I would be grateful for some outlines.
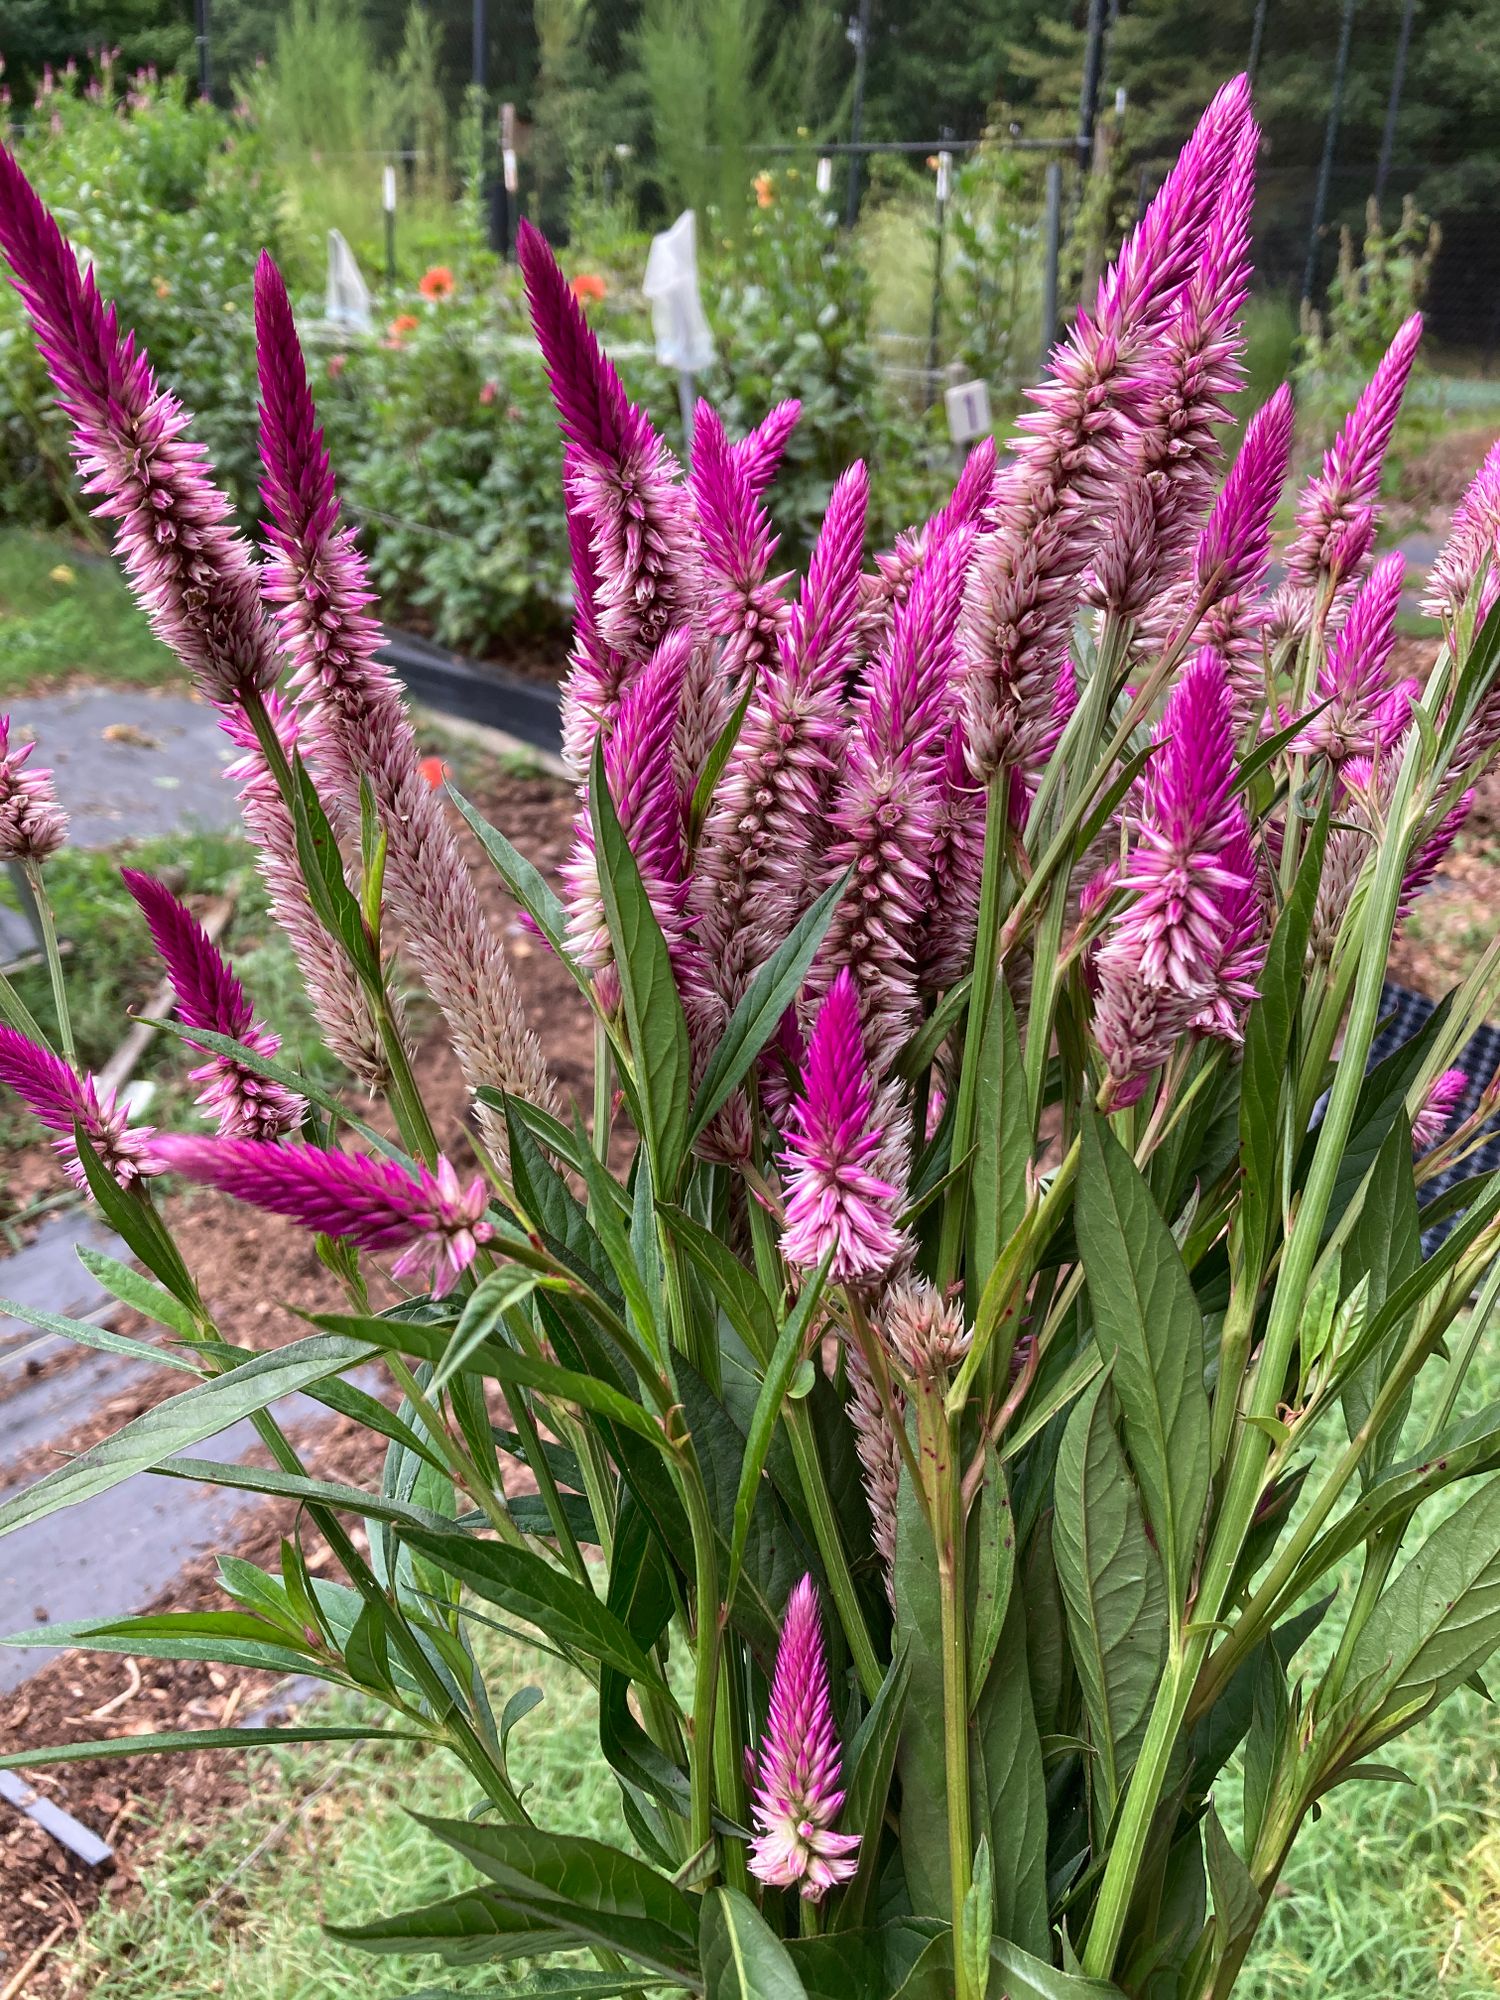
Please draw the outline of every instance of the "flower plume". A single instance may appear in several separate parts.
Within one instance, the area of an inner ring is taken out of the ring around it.
[[[36,746],[30,742],[12,748],[10,741],[10,716],[0,716],[0,857],[40,864],[57,851],[66,838],[67,819],[57,800],[50,770],[26,766]]]
[[[490,1239],[485,1183],[477,1177],[464,1189],[450,1162],[440,1156],[434,1173],[422,1166],[411,1172],[388,1159],[247,1138],[215,1138],[162,1134],[155,1141],[156,1153],[164,1168],[306,1227],[374,1251],[401,1251],[393,1270],[398,1277],[426,1278],[435,1294],[444,1293],[473,1259],[477,1247]]]
[[[832,1831],[843,1801],[841,1752],[834,1720],[816,1591],[809,1576],[804,1576],[789,1597],[777,1653],[766,1725],[760,1746],[754,1804],[757,1836],[750,1846],[749,1867],[756,1878],[770,1886],[795,1887],[806,1901],[816,1902],[855,1873],[860,1836]]]
[[[112,1092],[92,1077],[80,1076],[61,1059],[7,1025],[0,1025],[0,1082],[12,1088],[44,1127],[62,1136],[55,1146],[70,1180],[81,1193],[90,1192],[74,1134],[80,1130],[108,1174],[127,1190],[145,1176],[162,1171],[151,1127],[130,1127],[125,1109],[116,1105]]]

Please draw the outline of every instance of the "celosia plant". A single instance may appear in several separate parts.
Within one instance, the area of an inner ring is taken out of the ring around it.
[[[59,957],[55,1020],[37,1023],[1,988],[0,1067],[150,1275],[118,1273],[131,1306],[154,1308],[199,1383],[0,1506],[3,1533],[139,1471],[209,1479],[193,1448],[250,1414],[273,1463],[217,1476],[298,1500],[344,1573],[313,1582],[294,1538],[277,1572],[225,1571],[237,1611],[45,1627],[44,1641],[285,1667],[365,1692],[467,1769],[474,1812],[428,1826],[478,1871],[469,1892],[339,1932],[377,1951],[558,1962],[526,1992],[959,2000],[1215,2000],[1232,1992],[1298,1829],[1335,1785],[1379,1776],[1386,1745],[1481,1669],[1500,1638],[1499,1417],[1462,1399],[1500,1284],[1500,1177],[1451,1181],[1497,1098],[1467,1099],[1454,1059],[1495,999],[1496,947],[1418,1033],[1370,1068],[1390,940],[1449,846],[1500,737],[1494,459],[1478,475],[1432,584],[1443,639],[1419,678],[1395,667],[1401,560],[1376,556],[1382,462],[1420,330],[1405,326],[1302,497],[1274,599],[1270,536],[1292,444],[1287,390],[1254,415],[1222,480],[1220,430],[1239,386],[1256,132],[1243,81],[1225,87],[1054,360],[1010,454],[980,448],[942,511],[867,558],[865,468],[838,480],[804,578],[775,573],[774,474],[796,406],[737,441],[705,407],[688,469],[626,395],[543,240],[527,230],[520,254],[560,417],[577,614],[563,725],[580,807],[560,894],[461,798],[454,801],[598,1023],[592,1125],[556,1089],[377,646],[362,562],[340,510],[284,288],[268,260],[256,275],[267,525],[261,549],[237,536],[186,421],[8,159],[0,167],[0,233],[89,477],[139,595],[244,754],[235,772],[273,902],[350,1090],[330,1096],[295,1078],[219,950],[160,883],[129,877],[170,972],[214,1134],[140,1128],[73,1064]],[[163,1219],[162,1174],[192,1179],[315,1230],[348,1307],[269,1355],[223,1341]],[[618,1781],[629,1847],[588,1841],[509,1772],[510,1690],[487,1685],[477,1631],[520,1620],[598,1687],[599,1753]],[[378,1493],[310,1479],[270,1407],[303,1387],[388,1440]],[[462,1175],[413,1073],[403,994],[424,984],[477,1100],[477,1165]],[[0,843],[38,886],[64,830],[47,780],[0,744]],[[395,1308],[371,1311],[368,1266],[394,1253]],[[361,1121],[359,1086],[386,1093],[396,1137]],[[3,1756],[14,1766],[101,1753],[87,1744]],[[229,1747],[289,1733],[225,1728],[191,1740]],[[291,1735],[373,1733],[310,1713]],[[389,1399],[342,1379],[384,1362]]]

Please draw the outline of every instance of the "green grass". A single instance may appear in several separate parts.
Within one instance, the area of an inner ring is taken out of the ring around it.
[[[63,538],[13,528],[0,530],[0,700],[72,677],[132,685],[156,685],[182,677],[174,656],[153,638],[114,563],[82,552]]]
[[[310,1750],[278,1753],[256,1760],[249,1800],[206,1830],[166,1819],[140,1894],[118,1908],[107,1903],[91,1921],[71,1967],[74,1991],[106,1993],[119,2000],[321,2000],[395,2000],[426,1984],[457,1993],[496,1993],[527,1984],[524,1966],[446,1970],[427,1961],[370,1957],[326,1939],[320,1922],[353,1923],[451,1894],[473,1883],[472,1871],[408,1817],[409,1809],[461,1817],[477,1796],[455,1759],[409,1744],[371,1745],[358,1751],[358,1762]],[[496,1707],[530,1680],[545,1686],[545,1702],[519,1723],[509,1741],[510,1769],[540,1822],[617,1841],[623,1838],[614,1785],[598,1752],[596,1704],[592,1689],[575,1676],[513,1644],[497,1645],[485,1660]]]

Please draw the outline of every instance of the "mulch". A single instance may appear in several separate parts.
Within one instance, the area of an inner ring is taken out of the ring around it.
[[[25,1818],[0,1805],[0,1995],[40,1946],[48,1947],[24,1985],[25,2000],[57,2000],[67,1989],[67,1944],[103,1895],[129,1894],[162,1819],[199,1824],[232,1808],[246,1790],[245,1759],[233,1753],[111,1759],[25,1773],[26,1779],[112,1843],[116,1858],[102,1870],[87,1869]],[[271,1677],[193,1663],[154,1662],[70,1651],[0,1701],[0,1743],[21,1746],[216,1726],[254,1714],[273,1693]],[[336,1309],[343,1300],[304,1231],[204,1190],[188,1189],[167,1198],[166,1216],[226,1339],[264,1350],[306,1333],[289,1304],[308,1310]],[[592,1023],[569,976],[527,929],[471,833],[459,826],[488,917],[504,934],[518,983],[564,1096],[587,1106],[592,1066]],[[543,871],[553,876],[569,849],[573,804],[571,791],[549,777],[499,777],[477,790],[476,802]],[[0,1487],[37,1476],[64,1454],[75,1454],[187,1384],[189,1377],[165,1368],[139,1373],[90,1419],[19,1464],[0,1468]],[[308,1430],[304,1448],[314,1475],[368,1488],[378,1483],[386,1443],[345,1419],[333,1419]],[[443,1146],[462,1159],[467,1097],[440,1024],[431,1023],[418,1046],[415,1067]],[[243,1510],[224,1547],[274,1569],[281,1539],[296,1525],[296,1507],[269,1501]],[[146,1610],[223,1607],[212,1557],[189,1564]],[[58,1183],[51,1149],[38,1146],[35,1162],[39,1193]],[[154,1335],[134,1314],[123,1313],[114,1325],[139,1339]],[[313,1537],[308,1556],[314,1567],[331,1556]]]

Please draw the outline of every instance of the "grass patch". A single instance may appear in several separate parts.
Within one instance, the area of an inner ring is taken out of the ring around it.
[[[474,1882],[472,1870],[408,1818],[408,1809],[460,1817],[477,1802],[471,1782],[451,1755],[411,1744],[371,1744],[352,1758],[309,1750],[272,1753],[254,1761],[251,1794],[243,1807],[208,1829],[165,1822],[138,1897],[96,1913],[71,1964],[71,1991],[108,1993],[112,2000],[209,2000],[349,2000],[395,2000],[426,1984],[456,1993],[500,1993],[528,1984],[525,1964],[449,1970],[428,1959],[372,1957],[330,1942],[320,1931],[322,1921],[353,1923],[452,1894]],[[519,1645],[498,1643],[486,1652],[487,1677],[497,1704],[531,1680],[545,1686],[546,1700],[517,1726],[508,1745],[512,1773],[540,1822],[617,1841],[623,1837],[614,1784],[598,1753],[596,1699],[586,1683]],[[330,1700],[327,1709],[352,1712],[349,1700]]]
[[[64,539],[19,529],[0,530],[0,700],[49,683],[78,677],[127,685],[157,685],[182,678],[174,655],[155,639],[114,563],[83,553]]]

